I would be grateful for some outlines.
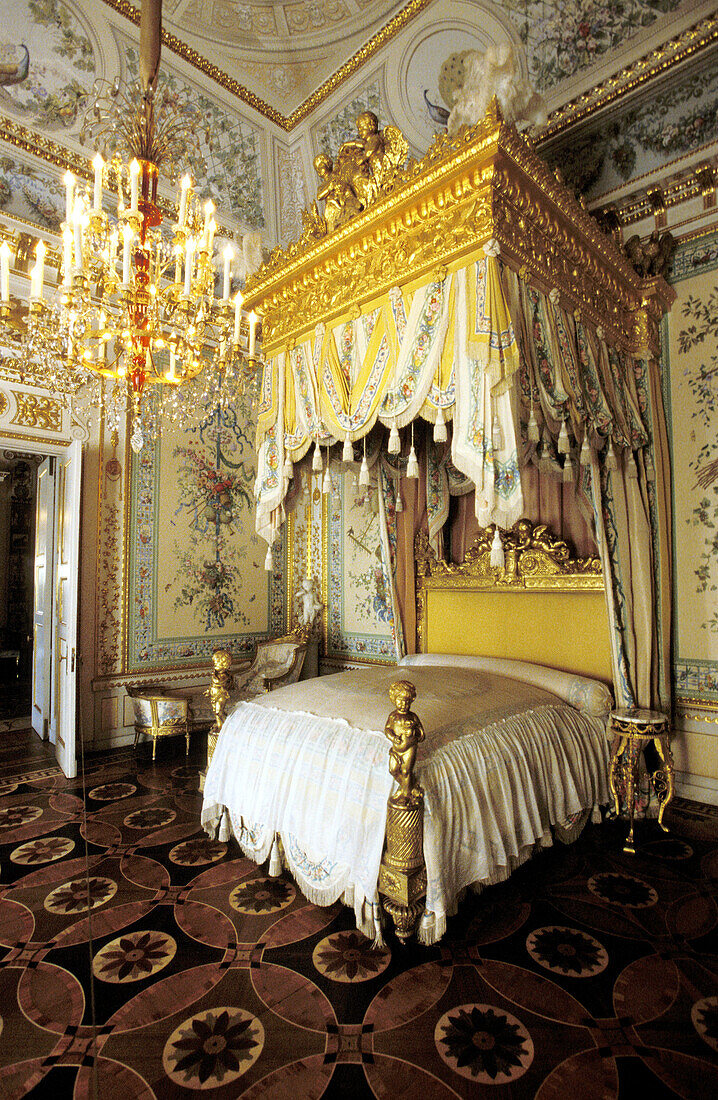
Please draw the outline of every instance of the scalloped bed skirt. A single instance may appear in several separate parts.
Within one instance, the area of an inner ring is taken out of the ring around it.
[[[478,715],[472,715],[462,677],[451,677],[458,718],[453,738],[438,718],[427,723],[427,751],[416,772],[425,793],[424,846],[428,881],[426,909],[418,934],[423,943],[437,942],[466,887],[478,888],[504,880],[536,850],[550,845],[557,826],[565,840],[609,797],[607,783],[608,747],[604,720],[578,711],[553,694],[501,676],[473,676]],[[387,802],[392,782],[387,767],[389,745],[381,730],[361,729],[343,719],[289,709],[298,688],[282,689],[259,702],[241,703],[225,723],[206,778],[202,823],[207,832],[225,840],[233,833],[245,853],[259,864],[271,856],[270,873],[278,873],[283,862],[307,898],[316,904],[329,905],[341,898],[354,909],[358,928],[368,937],[380,941],[381,933],[377,880],[383,845]],[[430,717],[438,669],[371,670],[381,689],[403,672],[415,681]],[[356,695],[356,673],[323,678],[313,691],[335,692],[343,675]],[[506,703],[506,694],[516,696],[513,704]]]

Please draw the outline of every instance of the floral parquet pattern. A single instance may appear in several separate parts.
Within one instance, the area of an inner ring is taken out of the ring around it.
[[[339,905],[324,910],[308,903],[288,877],[271,878],[234,847],[209,840],[199,829],[198,769],[169,759],[154,766],[126,755],[90,769],[84,805],[81,782],[39,772],[4,781],[0,802],[0,1097],[157,1100],[195,1095],[258,1100],[363,1098],[441,1100],[478,1097],[620,1100],[646,1095],[654,1099],[718,1096],[718,829],[673,816],[670,836],[641,821],[637,856],[622,853],[623,823],[593,826],[571,847],[558,844],[521,869],[510,882],[465,899],[444,940],[433,948],[403,947],[390,935],[384,948],[373,949]]]

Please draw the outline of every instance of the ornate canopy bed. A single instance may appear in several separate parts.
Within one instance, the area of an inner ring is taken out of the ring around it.
[[[306,453],[327,483],[332,446],[341,443],[343,461],[356,462],[360,483],[375,482],[399,668],[369,669],[322,678],[238,706],[222,729],[205,781],[204,824],[226,836],[231,828],[251,857],[279,866],[280,853],[311,900],[327,904],[344,895],[365,934],[379,936],[378,889],[403,935],[420,915],[419,936],[427,944],[439,938],[463,888],[501,880],[557,829],[565,836],[607,797],[605,716],[610,707],[609,682],[620,704],[669,707],[668,662],[670,590],[667,450],[658,365],[659,322],[673,294],[662,278],[642,279],[514,127],[501,120],[495,101],[481,124],[435,141],[424,160],[400,165],[401,134],[364,123],[332,162],[317,165],[326,211],[313,204],[301,241],[273,254],[249,283],[244,305],[262,314],[264,361],[258,422],[257,529],[272,548]],[[415,743],[402,749],[388,773],[387,687],[400,676],[412,680],[426,737],[410,798],[401,798],[392,784],[413,761]],[[559,529],[599,552],[579,559],[539,521],[554,509]],[[478,530],[477,540],[458,566],[447,561],[461,516],[459,546]]]

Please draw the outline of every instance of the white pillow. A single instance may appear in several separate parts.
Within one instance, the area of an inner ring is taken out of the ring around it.
[[[444,666],[461,667],[500,674],[522,682],[531,684],[555,694],[580,711],[599,718],[607,715],[613,707],[613,699],[610,689],[602,682],[575,674],[524,661],[489,657],[447,654],[426,653],[408,655],[398,662],[399,666]]]

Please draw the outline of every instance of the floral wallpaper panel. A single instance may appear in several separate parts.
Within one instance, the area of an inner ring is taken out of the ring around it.
[[[15,156],[0,153],[0,211],[11,217],[16,217],[58,234],[65,215],[65,189],[58,171],[57,176],[49,175],[45,169],[23,161]]]
[[[285,591],[283,576],[285,565],[283,548],[275,552],[275,570],[270,574],[264,570],[265,551],[254,531],[254,506],[252,492],[256,469],[249,409],[240,402],[235,411],[219,414],[199,429],[185,434],[166,426],[154,446],[146,445],[133,467],[131,528],[133,539],[130,567],[130,664],[133,669],[207,658],[219,640],[237,652],[252,649],[258,638],[283,631]]]
[[[675,591],[674,673],[678,695],[697,695],[718,701],[718,231],[682,245],[675,256],[672,281],[679,295],[669,315],[665,393],[672,443]]]
[[[328,656],[372,660],[393,661],[395,656],[391,630],[390,600],[381,559],[377,495],[375,486],[367,488],[358,486],[356,473],[350,471],[334,474],[334,489],[329,502],[328,525],[329,630],[328,635]]]

